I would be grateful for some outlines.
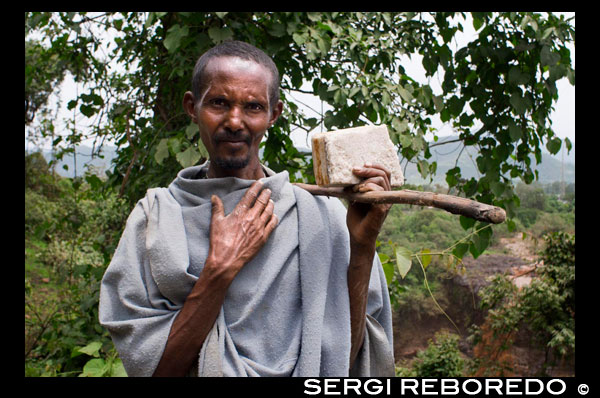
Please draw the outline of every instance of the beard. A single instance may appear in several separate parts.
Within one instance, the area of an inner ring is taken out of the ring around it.
[[[251,158],[251,154],[249,151],[245,157],[232,155],[228,156],[226,155],[216,156],[212,159],[217,166],[224,169],[241,169],[245,167],[249,164]],[[214,135],[214,140],[217,145],[221,142],[232,140],[245,142],[250,148],[252,140],[250,135],[245,136],[227,131],[221,131]]]
[[[215,164],[221,168],[226,169],[241,169],[245,167],[249,164],[250,158],[250,153],[245,158],[227,157],[217,157],[212,160]]]

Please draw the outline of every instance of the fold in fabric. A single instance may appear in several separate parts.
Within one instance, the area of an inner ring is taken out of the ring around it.
[[[391,311],[385,278],[378,256],[374,257],[368,296],[366,336],[353,370],[348,369],[350,346],[350,317],[347,278],[349,255],[349,238],[345,220],[347,211],[338,199],[315,196],[290,184],[287,172],[275,173],[265,167],[268,176],[261,180],[271,191],[279,224],[257,256],[243,267],[230,286],[218,317],[203,344],[193,374],[200,376],[264,376],[341,377],[345,376],[384,377],[394,375]],[[139,201],[129,217],[121,239],[101,284],[99,315],[100,323],[108,329],[129,376],[152,376],[161,357],[173,322],[203,268],[208,251],[212,207],[210,198],[213,193],[223,200],[226,215],[232,211],[253,181],[235,178],[199,179],[208,168],[207,164],[182,170],[168,188],[149,189],[145,197]]]

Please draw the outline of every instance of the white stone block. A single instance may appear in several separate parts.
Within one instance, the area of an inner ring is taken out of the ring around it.
[[[312,146],[314,173],[318,185],[329,187],[355,185],[362,180],[351,172],[354,167],[363,167],[365,163],[380,164],[391,171],[391,187],[398,187],[402,185],[404,180],[396,148],[389,137],[387,126],[366,126],[319,133],[314,134],[312,138]]]

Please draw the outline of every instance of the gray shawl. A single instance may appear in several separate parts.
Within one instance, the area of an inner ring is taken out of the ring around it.
[[[257,256],[242,269],[230,286],[219,315],[201,348],[194,376],[275,376],[330,377],[351,376],[382,377],[394,375],[391,311],[386,282],[378,256],[374,257],[368,296],[366,336],[361,351],[352,369],[348,369],[350,346],[350,318],[347,276],[349,257],[349,237],[345,221],[346,210],[338,199],[314,196],[289,183],[288,172],[275,173],[266,168],[268,176],[261,181],[271,189],[279,224]],[[99,315],[100,323],[108,329],[129,376],[151,376],[160,360],[173,322],[202,269],[208,252],[211,211],[210,195],[215,194],[223,201],[226,214],[230,213],[253,181],[234,178],[198,179],[208,169],[205,164],[182,170],[168,188],[149,189],[145,197],[139,201],[129,217],[121,239],[101,284]]]

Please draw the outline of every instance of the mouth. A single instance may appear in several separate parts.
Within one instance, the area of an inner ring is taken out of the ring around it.
[[[221,133],[216,135],[214,139],[217,144],[222,143],[236,145],[246,144],[249,145],[251,144],[251,137],[244,135],[233,135],[226,133]]]

